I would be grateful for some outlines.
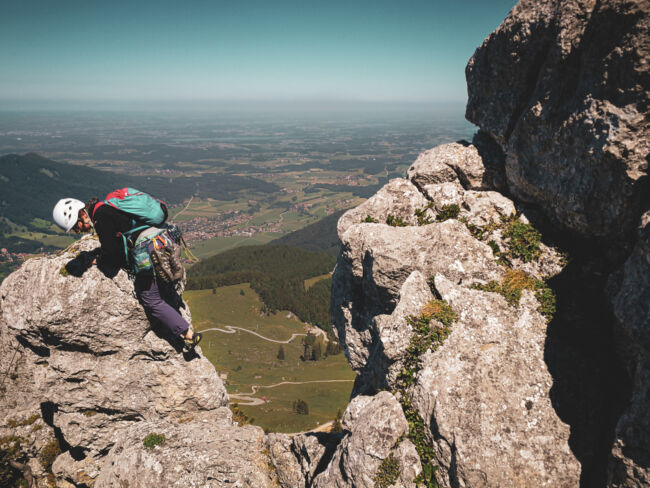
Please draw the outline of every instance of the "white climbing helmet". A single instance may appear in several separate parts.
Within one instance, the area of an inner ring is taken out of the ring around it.
[[[66,198],[58,201],[53,210],[53,220],[60,228],[66,232],[69,232],[78,220],[78,212],[85,207],[85,204],[79,200],[71,198]]]

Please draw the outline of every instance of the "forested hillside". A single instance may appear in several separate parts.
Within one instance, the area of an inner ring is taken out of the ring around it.
[[[338,256],[339,248],[339,243],[336,228],[338,220],[346,210],[340,210],[314,223],[279,238],[269,243],[269,245],[280,244],[294,246],[313,251],[321,251],[326,252],[334,256]]]
[[[205,174],[200,177],[185,177],[171,178],[160,176],[135,176],[101,171],[86,167],[56,162],[33,153],[22,155],[11,154],[0,157],[0,217],[4,217],[17,224],[30,226],[33,219],[40,218],[50,220],[53,206],[60,197],[71,196],[84,201],[95,196],[101,198],[114,189],[129,186],[145,191],[171,204],[179,203],[195,194],[203,198],[227,200],[236,198],[242,190],[261,193],[271,193],[280,190],[276,185],[255,178],[224,174]]]
[[[315,324],[328,331],[331,329],[329,307],[331,280],[327,279],[318,282],[306,290],[303,280],[331,272],[336,260],[332,255],[322,252],[314,252],[296,247],[283,245],[266,245],[264,246],[245,246],[221,253],[197,264],[188,271],[187,289],[206,289],[246,282],[250,282],[251,286],[261,297],[269,311],[289,310],[296,314],[301,320]]]

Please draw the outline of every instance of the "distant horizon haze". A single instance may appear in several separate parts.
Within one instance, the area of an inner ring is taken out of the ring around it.
[[[259,103],[273,102],[290,103],[407,103],[464,102],[467,98],[464,69],[473,52],[500,23],[516,2],[507,0],[445,2],[441,0],[406,0],[399,4],[386,0],[367,0],[319,2],[246,0],[241,2],[190,0],[182,4],[168,0],[129,2],[89,2],[81,0],[35,1],[5,3],[0,21],[0,65],[0,110],[29,110],[41,108],[88,108],[164,103],[178,104]]]
[[[415,113],[437,111],[443,112],[464,110],[467,99],[438,101],[369,100],[320,99],[282,100],[115,100],[4,100],[0,97],[0,112],[28,111],[33,112],[111,112],[115,111],[126,112],[193,112],[200,113],[220,111],[231,112],[305,112],[309,111],[334,112],[401,112],[406,111]]]

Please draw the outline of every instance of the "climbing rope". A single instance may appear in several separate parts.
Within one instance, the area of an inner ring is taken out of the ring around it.
[[[190,262],[195,263],[199,262],[199,258],[196,257],[191,251],[187,245],[183,237],[181,235],[181,241],[183,249],[184,250],[187,257]]]

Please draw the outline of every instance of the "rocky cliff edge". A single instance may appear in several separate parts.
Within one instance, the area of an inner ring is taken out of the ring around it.
[[[468,63],[468,119],[481,127],[474,140],[442,145],[420,154],[404,179],[393,180],[362,205],[343,214],[338,224],[341,251],[333,278],[332,316],[347,356],[358,377],[339,433],[269,434],[231,424],[222,383],[206,360],[185,358],[153,330],[133,297],[125,275],[109,278],[93,267],[80,278],[60,274],[64,264],[96,245],[89,241],[63,256],[29,261],[0,287],[2,365],[9,373],[1,403],[3,455],[21,453],[40,484],[47,473],[64,486],[147,486],[145,479],[164,486],[196,486],[369,487],[640,487],[650,485],[650,434],[648,389],[650,374],[650,198],[648,178],[648,1],[521,0]]]
[[[10,460],[34,486],[170,486],[270,486],[262,429],[254,427],[239,428],[233,423],[224,386],[213,366],[200,354],[183,353],[180,345],[149,321],[134,296],[132,284],[124,271],[104,270],[89,265],[99,241],[84,237],[61,255],[28,260],[0,285],[0,353],[3,374],[0,401],[0,437],[4,476],[11,477],[7,464]],[[182,312],[190,320],[187,308]]]

